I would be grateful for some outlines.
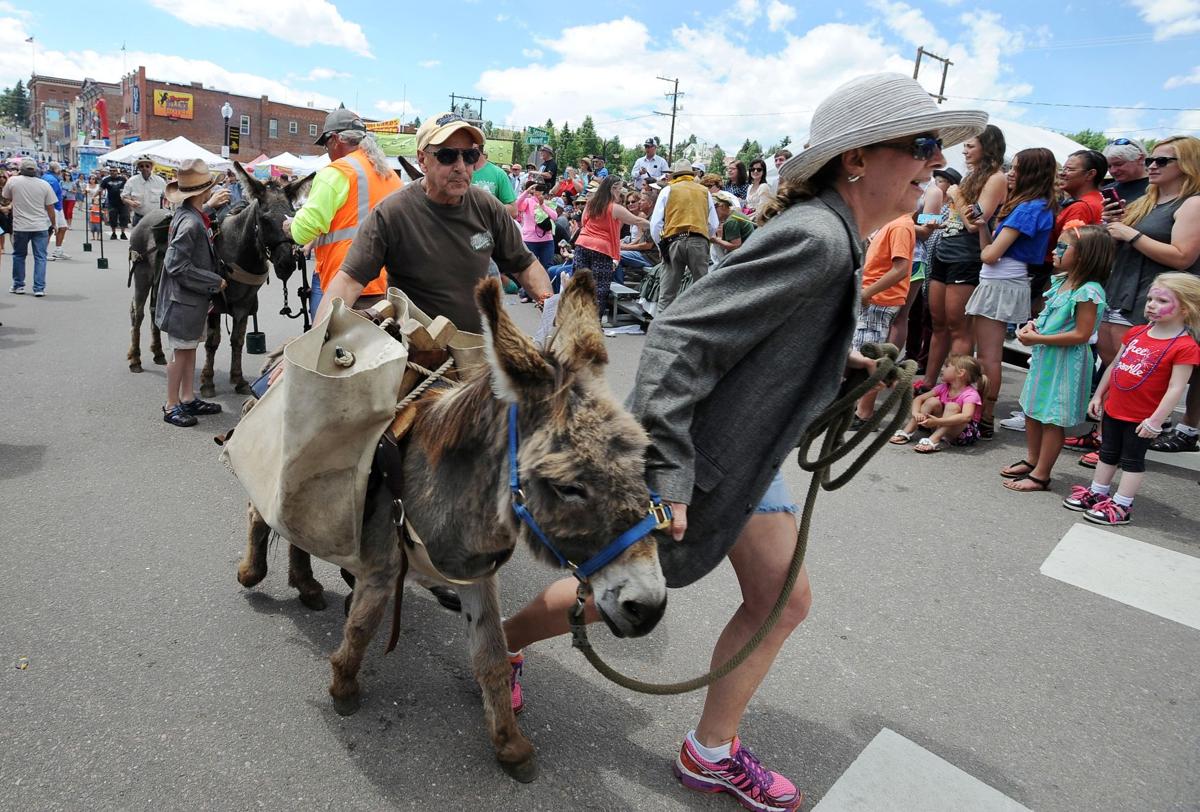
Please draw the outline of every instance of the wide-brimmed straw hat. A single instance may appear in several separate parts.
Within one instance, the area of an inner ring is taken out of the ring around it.
[[[176,180],[169,182],[165,191],[165,196],[172,204],[179,204],[188,198],[201,194],[209,189],[216,183],[216,179],[205,162],[200,159],[193,159],[183,163],[177,173]]]
[[[672,164],[670,170],[671,177],[677,177],[685,175],[695,175],[696,171],[687,159],[679,159]]]
[[[960,143],[981,133],[988,121],[987,112],[974,110],[943,110],[916,80],[898,73],[882,73],[860,77],[840,86],[819,104],[813,116],[807,147],[784,163],[779,170],[781,181],[797,182],[809,179],[833,158],[849,150],[924,133],[936,133],[946,147]]]

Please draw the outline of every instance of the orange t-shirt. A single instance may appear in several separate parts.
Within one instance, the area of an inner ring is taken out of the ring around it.
[[[911,215],[905,215],[888,223],[876,233],[869,246],[864,263],[863,274],[863,288],[869,287],[892,269],[893,261],[898,258],[905,259],[907,271],[902,280],[873,296],[870,303],[882,306],[901,306],[905,304],[909,289],[912,260],[915,248],[915,226]]]

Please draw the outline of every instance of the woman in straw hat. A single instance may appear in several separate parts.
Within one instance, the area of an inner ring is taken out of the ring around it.
[[[984,112],[942,110],[918,83],[897,73],[861,77],[835,90],[814,112],[808,147],[782,165],[780,194],[766,207],[765,222],[722,266],[693,285],[649,331],[630,404],[652,438],[647,461],[648,481],[674,508],[673,545],[660,545],[660,557],[669,585],[677,588],[698,580],[728,556],[741,587],[741,604],[722,632],[712,656],[713,666],[723,664],[757,631],[779,594],[796,545],[796,508],[779,471],[812,419],[833,400],[844,373],[856,320],[863,238],[894,218],[912,212],[933,170],[944,165],[941,149],[979,133],[988,121]],[[737,737],[743,713],[786,639],[807,614],[811,600],[807,574],[802,572],[781,620],[749,659],[731,674],[710,687],[698,726],[686,734],[674,769],[687,787],[706,792],[729,792],[748,808],[790,811],[804,798],[789,779],[763,767]],[[577,589],[571,578],[552,585],[505,624],[516,676],[523,661],[520,647],[567,630],[566,614]],[[521,689],[514,679],[514,702]]]
[[[210,298],[226,287],[226,281],[219,274],[210,221],[202,207],[213,195],[216,177],[201,159],[185,162],[165,191],[166,200],[178,207],[170,225],[169,236],[157,298],[155,322],[166,337],[171,354],[167,369],[167,400],[163,410],[163,421],[176,426],[187,427],[197,424],[196,416],[215,414],[221,412],[221,405],[200,400],[194,393],[195,366],[197,346],[204,332]]]

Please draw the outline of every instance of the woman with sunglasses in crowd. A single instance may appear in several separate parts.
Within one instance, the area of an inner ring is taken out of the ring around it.
[[[1107,223],[1109,232],[1119,243],[1116,260],[1106,288],[1108,306],[1100,337],[1102,352],[1108,351],[1110,361],[1125,332],[1133,325],[1145,324],[1144,308],[1151,283],[1158,274],[1174,271],[1200,274],[1200,140],[1192,136],[1174,136],[1159,142],[1145,161],[1150,184],[1145,196],[1127,205],[1123,219]],[[1194,374],[1190,382],[1184,418],[1172,432],[1163,434],[1150,446],[1153,450],[1171,452],[1200,450],[1200,374]]]
[[[985,230],[1007,195],[1007,180],[1003,168],[1006,144],[1002,130],[989,124],[983,133],[963,143],[963,157],[970,172],[960,184],[948,190],[949,212],[933,256],[928,258],[928,300],[932,325],[932,333],[924,380],[917,384],[917,392],[930,391],[937,383],[941,368],[949,355],[971,355],[974,343],[970,321],[964,310],[978,283],[981,264],[978,230],[981,225]],[[977,226],[967,223],[963,213],[972,206],[978,206]]]
[[[650,328],[628,404],[648,432],[647,473],[649,484],[673,506],[672,541],[664,539],[657,552],[669,586],[683,588],[728,559],[737,578],[738,609],[728,620],[712,654],[712,665],[721,666],[755,634],[780,596],[797,543],[797,508],[780,471],[811,422],[835,397],[848,363],[860,293],[863,238],[897,217],[911,213],[933,169],[944,166],[941,143],[955,144],[983,130],[986,113],[941,109],[915,80],[898,74],[876,74],[844,84],[816,108],[808,147],[781,167],[779,195],[763,210],[763,226],[723,262],[722,271],[701,278]],[[807,615],[811,599],[807,570],[802,568],[778,622],[741,666],[710,686],[698,724],[684,735],[673,770],[684,786],[703,793],[731,793],[746,809],[775,812],[800,808],[804,796],[788,778],[763,766],[739,737],[744,712],[787,639]],[[551,585],[504,625],[512,654],[514,708],[525,699],[518,678],[525,662],[519,648],[567,631],[566,614],[576,597],[577,581],[568,577]],[[719,624],[727,617],[715,606],[701,605],[700,612]],[[584,612],[589,623],[600,619],[590,598]]]
[[[762,210],[773,196],[773,192],[767,180],[767,167],[765,161],[761,158],[756,158],[749,163],[749,186],[745,201],[745,207],[753,213]]]

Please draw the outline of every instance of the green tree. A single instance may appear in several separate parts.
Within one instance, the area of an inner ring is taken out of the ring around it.
[[[764,150],[763,155],[768,156],[773,155],[782,150],[789,147],[792,142],[790,136],[785,135],[780,142],[771,145],[768,149]]]
[[[713,153],[707,167],[708,172],[724,176],[724,162],[727,155],[719,145],[714,145]]]
[[[411,122],[411,126],[418,128],[421,126],[421,120],[419,116],[415,116]]]
[[[1107,146],[1108,140],[1103,132],[1085,129],[1074,133],[1066,133],[1066,137],[1090,149],[1101,151]]]
[[[748,166],[751,160],[760,157],[763,153],[759,142],[746,139],[737,153],[737,159]]]
[[[582,153],[578,136],[570,129],[568,121],[564,123],[559,133],[556,156],[560,171],[569,166],[578,167],[578,160]]]
[[[15,120],[22,123],[26,123],[28,118],[29,110],[29,96],[21,80],[18,80],[12,91],[13,103],[13,116]]]
[[[549,144],[557,152],[559,144],[558,134],[552,119],[548,118],[543,127],[548,132],[549,138]]]
[[[623,157],[625,151],[619,137],[614,136],[613,138],[605,140],[599,152],[605,159],[607,167],[610,172],[625,172]]]
[[[597,135],[592,117],[587,115],[577,130],[576,135],[580,150],[580,156],[591,156],[600,153],[603,148],[603,141]]]

